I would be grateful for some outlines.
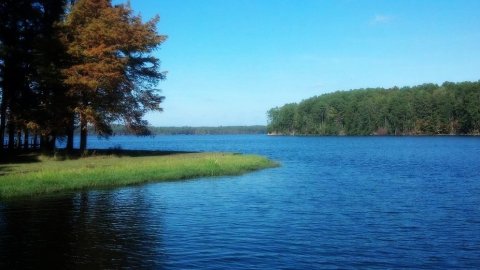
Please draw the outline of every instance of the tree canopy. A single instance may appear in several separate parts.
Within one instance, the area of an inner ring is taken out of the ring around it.
[[[480,81],[476,82],[464,82],[458,83],[446,82],[441,85],[431,84],[400,88],[396,87],[387,89],[381,88],[360,89],[348,91],[340,91],[310,98],[298,103],[293,103],[274,108],[268,111],[268,132],[274,134],[335,135],[408,135],[467,134],[480,134]]]
[[[159,105],[164,98],[153,88],[159,80],[164,78],[164,74],[158,71],[159,67],[159,60],[149,54],[165,40],[165,36],[156,34],[157,17],[144,24],[139,16],[135,16],[130,8],[123,5],[112,7],[110,1],[79,0],[73,7],[66,20],[65,24],[67,31],[65,38],[68,49],[68,53],[73,63],[62,71],[66,77],[65,82],[69,87],[68,95],[76,100],[73,111],[79,114],[82,135],[80,148],[85,150],[87,123],[91,123],[99,134],[112,134],[110,123],[121,120],[133,131],[139,133],[146,133],[146,123],[142,118],[147,110],[161,110]]]
[[[98,135],[108,135],[112,133],[111,124],[122,123],[131,131],[138,134],[147,134],[147,122],[142,119],[146,112],[152,110],[161,111],[160,104],[164,98],[156,87],[159,81],[165,78],[165,74],[160,71],[160,62],[152,53],[165,41],[166,37],[157,33],[158,16],[146,22],[127,5],[112,5],[111,0],[84,0],[70,1],[44,0],[28,1],[20,0],[5,0],[0,3],[0,61],[1,119],[0,128],[1,146],[5,144],[5,134],[8,130],[8,150],[29,146],[29,134],[40,137],[42,146],[47,149],[53,149],[56,137],[68,137],[67,149],[73,147],[73,130],[79,126],[82,131],[80,149],[86,149],[87,126],[92,126]],[[23,135],[24,143],[19,142]]]

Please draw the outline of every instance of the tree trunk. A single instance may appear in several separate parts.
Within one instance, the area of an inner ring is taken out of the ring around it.
[[[40,148],[43,153],[51,154],[55,149],[56,135],[54,134],[50,134],[48,135],[41,135],[40,140]]]
[[[50,134],[48,137],[48,151],[50,152],[54,152],[56,145],[56,135],[54,134]]]
[[[40,148],[41,152],[45,152],[43,153],[47,152],[47,148],[46,143],[47,142],[46,137],[45,135],[41,134],[40,137]]]
[[[73,114],[68,124],[67,131],[67,140],[66,149],[67,153],[72,153],[74,146],[74,117]]]
[[[8,122],[8,150],[9,152],[13,152],[15,144],[15,126],[12,120],[13,120],[12,117],[8,117],[10,118]]]
[[[18,130],[17,131],[17,137],[15,143],[15,147],[16,149],[20,149],[22,144],[21,143],[21,137],[22,133],[20,129]]]
[[[0,107],[0,140],[1,138],[0,145],[0,152],[2,153],[4,152],[5,138],[6,118],[6,93],[5,91],[2,91],[2,101]]]
[[[25,129],[24,132],[24,142],[23,147],[25,150],[29,149],[29,133],[28,129]]]
[[[84,115],[82,113],[80,116],[80,152],[82,153],[86,150],[87,146],[87,121]]]
[[[37,137],[38,137],[37,133],[35,133],[33,138],[32,147],[35,151],[37,148]]]

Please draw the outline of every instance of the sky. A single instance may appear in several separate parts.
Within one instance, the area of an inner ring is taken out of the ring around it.
[[[158,85],[166,99],[162,105],[164,111],[160,113],[150,113],[145,116],[152,126],[204,126],[267,125],[267,111],[271,108],[322,94],[336,91],[372,87],[412,86],[424,83],[436,83],[480,80],[480,0],[404,0],[400,1],[380,0],[159,0],[130,0],[133,10],[147,20],[159,14],[158,32],[169,37],[154,54],[162,61],[162,70],[167,72],[167,78]],[[127,1],[114,0],[114,4]]]

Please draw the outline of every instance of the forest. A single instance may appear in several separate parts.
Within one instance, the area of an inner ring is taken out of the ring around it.
[[[441,85],[433,84],[425,84],[411,87],[375,88],[339,91],[309,98],[297,103],[286,104],[281,107],[272,108],[268,112],[268,133],[274,135],[480,135],[480,81],[475,82],[462,82],[456,83],[446,82]]]
[[[130,8],[129,4],[114,5],[109,0],[3,0],[0,3],[0,89],[1,97],[0,116],[0,151],[9,153],[18,149],[40,148],[46,151],[53,151],[57,138],[66,138],[68,151],[72,151],[74,131],[80,129],[80,150],[86,150],[88,130],[93,130],[97,135],[107,136],[113,133],[112,124],[121,122],[131,133],[142,134],[148,133],[147,122],[142,118],[147,111],[162,111],[160,104],[164,98],[156,87],[159,81],[165,78],[165,72],[160,72],[160,61],[152,53],[166,40],[166,36],[157,33],[158,17],[145,21]]]

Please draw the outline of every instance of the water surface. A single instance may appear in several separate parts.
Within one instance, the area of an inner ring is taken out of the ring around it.
[[[0,269],[25,267],[76,268],[231,269],[420,268],[480,268],[480,138],[470,137],[303,137],[231,136],[162,136],[141,138],[122,136],[107,141],[91,137],[89,147],[189,151],[224,151],[262,154],[280,162],[283,166],[235,177],[206,178],[188,181],[152,184],[130,187],[63,194],[32,199],[0,203]]]

